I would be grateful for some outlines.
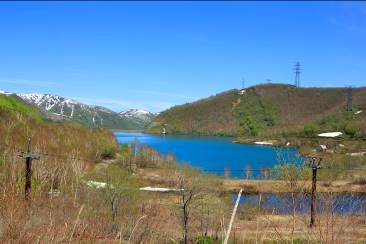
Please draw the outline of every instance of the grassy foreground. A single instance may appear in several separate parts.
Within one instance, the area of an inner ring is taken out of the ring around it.
[[[0,145],[0,241],[6,243],[58,243],[62,242],[77,243],[222,243],[233,207],[229,192],[244,182],[236,182],[209,175],[205,175],[194,169],[177,165],[174,155],[163,155],[152,149],[138,145],[126,146],[119,146],[110,132],[102,129],[87,129],[71,124],[58,124],[46,122],[30,107],[19,108],[25,106],[14,99],[6,109],[0,109],[0,134],[2,139]],[[295,210],[290,214],[280,215],[257,206],[244,204],[239,207],[230,238],[230,243],[337,243],[366,241],[366,214],[337,214],[330,208],[322,214],[318,215],[316,228],[308,229],[308,216]],[[25,149],[28,137],[32,137],[32,150],[40,154],[41,159],[33,162],[32,191],[30,201],[24,200],[24,160],[17,156],[17,152]],[[298,196],[294,189],[303,189],[300,179],[294,186],[293,175],[286,174],[289,178],[282,178],[284,184],[290,184],[295,200]],[[139,187],[167,187],[176,190],[166,193],[141,191]],[[270,180],[265,187],[271,189]],[[294,209],[290,202],[289,209]],[[332,188],[324,188],[331,192]]]

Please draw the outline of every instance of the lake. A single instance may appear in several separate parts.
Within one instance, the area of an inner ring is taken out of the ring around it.
[[[255,145],[247,144],[238,144],[232,143],[232,138],[225,137],[191,136],[151,135],[153,134],[136,133],[116,132],[115,135],[119,143],[130,143],[137,139],[142,144],[148,145],[162,153],[173,153],[180,163],[186,163],[199,168],[204,171],[214,173],[218,175],[222,175],[225,169],[229,169],[232,177],[242,178],[244,175],[244,169],[246,165],[251,165],[253,177],[257,177],[262,167],[266,167],[270,168],[279,163],[277,155],[278,151],[288,161],[297,163],[303,161],[299,156],[296,148],[288,147],[280,149],[272,146]]]
[[[366,214],[366,193],[318,193],[316,200],[316,210],[320,213],[332,211],[332,212],[342,214]],[[260,200],[261,202],[261,208],[277,214],[290,214],[292,211],[292,199],[290,194],[281,194],[263,193],[260,198],[258,194],[243,194],[239,200],[240,205],[247,206],[258,207]],[[296,194],[295,201],[294,201],[297,214],[298,213],[306,213],[310,211],[311,198],[309,194]],[[232,202],[236,202],[237,194],[232,194],[231,197]]]

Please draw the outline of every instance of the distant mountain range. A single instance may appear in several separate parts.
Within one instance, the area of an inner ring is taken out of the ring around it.
[[[70,121],[79,123],[87,127],[101,127],[115,129],[134,130],[143,129],[157,115],[147,111],[135,109],[132,109],[118,113],[104,107],[98,106],[88,105],[75,100],[56,95],[35,93],[18,93],[18,94],[1,91],[2,94],[17,96],[27,103],[38,107],[47,119],[54,121]]]
[[[119,113],[120,115],[133,121],[136,123],[140,124],[145,126],[149,124],[159,113],[153,113],[145,110],[137,109],[128,109],[130,110],[123,111]]]

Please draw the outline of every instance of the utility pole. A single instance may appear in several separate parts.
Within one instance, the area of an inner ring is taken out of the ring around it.
[[[347,89],[347,106],[346,110],[349,112],[351,112],[353,108],[352,99],[353,101],[352,96],[353,98],[352,90],[352,86],[349,86]]]
[[[31,152],[31,140],[29,137],[28,142],[27,152],[20,152],[18,156],[25,158],[25,199],[28,200],[29,200],[29,196],[31,191],[31,183],[32,167],[31,169],[32,164],[32,160],[39,160],[40,158],[40,156],[36,154]]]
[[[314,227],[315,223],[316,207],[316,192],[317,174],[317,170],[322,168],[321,167],[320,164],[322,160],[322,158],[314,157],[309,157],[311,158],[307,158],[306,164],[312,169],[312,181],[311,200],[311,204],[310,223],[310,228]]]
[[[296,62],[295,65],[294,69],[295,71],[295,85],[296,87],[300,87],[300,75],[302,70],[301,67],[300,62]]]

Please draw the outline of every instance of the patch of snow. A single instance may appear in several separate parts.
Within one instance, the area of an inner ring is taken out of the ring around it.
[[[70,118],[72,118],[74,113],[74,105],[71,106],[72,112],[71,110]]]
[[[147,115],[152,114],[151,112],[141,109],[131,109],[124,111],[120,112],[120,114],[128,117],[137,116],[143,115]]]
[[[108,184],[104,182],[90,181],[92,180],[86,182],[86,183],[89,187],[93,187],[98,189],[101,188],[105,188],[107,185]]]
[[[259,142],[254,142],[254,144],[261,145],[273,145],[273,143],[272,142],[264,141],[257,141]]]
[[[183,191],[183,189],[166,188],[157,187],[153,187],[147,186],[149,187],[144,187],[140,188],[141,191],[145,191],[158,192],[176,192]]]
[[[325,145],[320,144],[320,145],[317,146],[316,151],[321,152],[325,152],[327,150],[327,146]]]
[[[347,155],[354,156],[365,156],[366,154],[366,152],[355,152],[353,153],[347,153]]]
[[[54,196],[59,196],[60,195],[60,191],[56,189],[51,189],[48,193],[49,195]]]
[[[240,96],[241,95],[245,94],[246,90],[245,89],[241,89],[239,92]]]
[[[355,112],[355,115],[362,113],[362,110],[358,110],[360,111]]]
[[[317,135],[320,137],[329,137],[333,138],[339,136],[343,134],[342,132],[327,132],[325,133],[321,133]]]

